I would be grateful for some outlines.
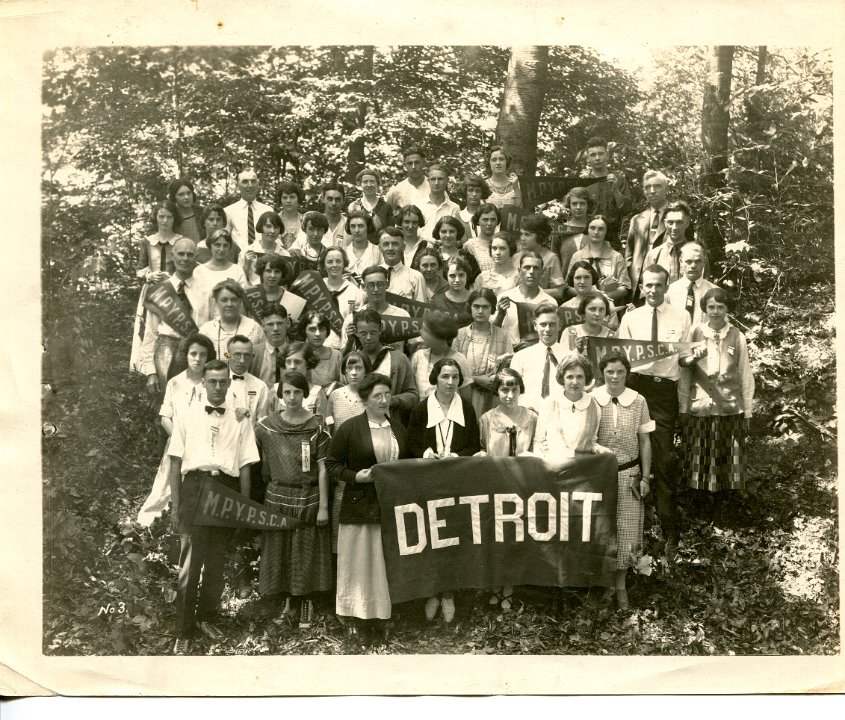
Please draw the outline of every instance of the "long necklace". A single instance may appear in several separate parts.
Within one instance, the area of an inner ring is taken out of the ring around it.
[[[222,358],[225,354],[222,349],[221,340],[221,333],[223,329],[223,320],[221,316],[218,325],[218,334],[217,347],[218,357]],[[231,336],[237,335],[240,327],[242,316],[238,315],[238,323],[233,333],[231,333]],[[226,332],[227,336],[229,335],[228,329]]]
[[[486,335],[480,333],[476,334],[470,325],[469,334],[469,345],[468,350],[470,363],[475,375],[484,374],[486,370],[490,348],[490,344],[491,332]],[[480,361],[477,358],[476,346],[482,345]]]

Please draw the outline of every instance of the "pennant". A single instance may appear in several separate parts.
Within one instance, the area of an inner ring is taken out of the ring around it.
[[[333,330],[337,335],[341,335],[343,319],[335,305],[331,294],[319,272],[315,270],[307,270],[302,272],[290,286],[288,290],[293,291],[304,300],[306,309],[319,312],[327,317]],[[286,292],[282,299],[283,306],[285,297],[288,293]]]
[[[568,176],[534,176],[520,179],[520,187],[522,192],[523,206],[531,211],[538,205],[553,199],[561,199],[574,187],[589,187],[605,181],[607,177],[593,178],[587,178]]]
[[[692,348],[705,344],[701,342],[678,342],[660,341],[656,342],[637,340],[609,338],[588,337],[587,348],[587,356],[593,366],[596,377],[600,377],[598,370],[600,361],[608,352],[615,351],[623,353],[628,359],[632,369],[677,354],[686,355]]]
[[[185,307],[175,289],[168,279],[156,285],[151,287],[147,292],[144,304],[147,309],[169,325],[183,337],[186,337],[197,332],[198,328],[191,315]]]

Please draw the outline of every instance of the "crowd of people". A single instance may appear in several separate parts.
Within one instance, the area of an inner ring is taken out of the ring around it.
[[[263,619],[283,614],[293,623],[310,624],[316,599],[334,592],[334,610],[360,638],[382,637],[391,609],[372,466],[401,458],[510,457],[533,455],[555,462],[585,454],[613,453],[618,461],[617,574],[611,594],[620,610],[629,607],[625,575],[643,545],[644,499],[654,496],[669,565],[679,547],[678,494],[684,486],[708,492],[716,522],[726,493],[743,487],[745,440],[754,391],[744,335],[730,320],[734,299],[707,279],[707,252],[692,232],[692,210],[682,199],[669,199],[669,180],[659,170],[646,171],[641,183],[649,206],[632,216],[630,189],[622,173],[608,171],[608,142],[592,137],[585,148],[585,182],[564,197],[565,223],[523,207],[518,238],[501,228],[503,206],[521,207],[522,191],[505,148],[493,147],[487,157],[488,176],[470,175],[462,181],[467,204],[463,209],[447,195],[449,172],[414,145],[402,151],[407,177],[383,192],[383,179],[374,168],[359,171],[355,193],[336,181],[322,186],[322,211],[302,212],[303,189],[289,181],[276,188],[276,209],[259,201],[260,179],[250,167],[237,174],[238,200],[201,207],[191,181],[177,178],[152,213],[156,231],[140,243],[138,274],[148,289],[168,282],[199,332],[186,335],[139,302],[144,333],[132,366],[144,376],[167,440],[152,490],[138,516],[147,525],[170,505],[170,523],[181,539],[175,653],[185,653],[197,629],[214,637],[228,554],[236,547],[234,592],[243,599],[259,594],[248,612]],[[302,523],[297,529],[253,532],[193,524],[182,502],[206,476]],[[688,350],[635,366],[619,351],[605,353],[597,367],[587,358],[588,338],[615,338],[648,342],[695,343]],[[289,288],[303,270],[318,270],[343,321],[341,330]],[[409,317],[390,295],[427,304],[419,337],[383,343],[384,317]],[[453,622],[456,610],[453,591],[426,600],[425,618]],[[514,587],[490,588],[489,603],[506,612],[513,607]],[[527,336],[517,308],[531,306],[534,332]],[[260,317],[249,317],[248,293],[260,296]],[[578,322],[564,325],[562,309],[576,313]]]

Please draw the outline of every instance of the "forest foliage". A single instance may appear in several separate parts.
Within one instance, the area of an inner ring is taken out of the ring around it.
[[[43,80],[42,273],[46,384],[45,416],[60,428],[45,438],[45,589],[45,652],[152,652],[141,640],[162,614],[174,583],[161,559],[160,540],[123,525],[151,481],[158,449],[150,412],[138,413],[140,391],[127,371],[134,297],[133,244],[150,232],[150,207],[174,176],[192,178],[202,203],[232,194],[238,168],[252,164],[263,180],[263,198],[272,204],[277,183],[289,177],[305,186],[307,209],[317,209],[318,186],[333,178],[349,179],[351,146],[364,148],[366,163],[383,171],[386,186],[402,176],[399,148],[417,142],[451,169],[449,195],[461,199],[460,177],[483,171],[485,150],[493,143],[510,51],[502,47],[176,47],[60,48],[45,54]],[[768,48],[763,77],[758,70],[759,48],[735,48],[728,165],[721,188],[706,187],[700,179],[702,89],[706,72],[706,49],[680,46],[656,55],[650,73],[637,75],[612,64],[587,47],[550,47],[548,79],[538,138],[538,174],[580,173],[579,152],[586,138],[599,134],[615,142],[611,166],[627,176],[642,207],[639,183],[645,169],[660,168],[672,179],[672,193],[694,206],[698,236],[709,244],[714,280],[734,288],[740,302],[736,320],[747,335],[756,379],[752,484],[739,505],[740,529],[719,534],[697,526],[689,559],[697,580],[660,586],[647,577],[636,594],[646,607],[634,624],[613,628],[579,615],[586,652],[835,652],[837,631],[836,420],[831,391],[835,386],[834,315],[832,56],[828,49]],[[530,632],[478,621],[450,652],[579,652],[549,641],[546,625]],[[62,616],[66,593],[93,593],[100,599],[132,596],[133,627],[92,639],[83,608]],[[793,577],[800,588],[794,614],[776,602],[770,585]],[[685,612],[670,621],[663,619],[671,593],[681,593]],[[691,589],[727,579],[730,584],[702,599]],[[108,385],[109,402],[90,403],[91,390]],[[411,651],[426,652],[426,634],[410,643]],[[718,635],[724,616],[732,622],[727,634]],[[81,420],[85,433],[63,430]],[[783,614],[779,625],[770,625],[773,611]],[[229,646],[224,652],[263,652]],[[83,478],[109,484],[111,493]]]

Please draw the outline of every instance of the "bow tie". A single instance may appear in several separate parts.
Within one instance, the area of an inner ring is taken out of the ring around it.
[[[238,375],[234,374],[231,376],[232,380],[244,380],[244,375]]]
[[[215,412],[219,415],[223,415],[225,411],[225,407],[219,406],[206,405],[205,410],[207,414],[212,414],[210,413]]]

